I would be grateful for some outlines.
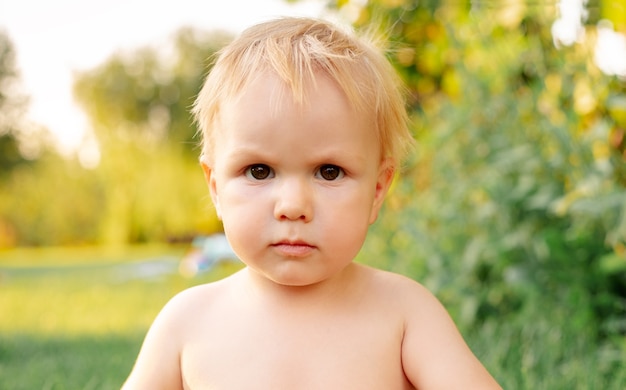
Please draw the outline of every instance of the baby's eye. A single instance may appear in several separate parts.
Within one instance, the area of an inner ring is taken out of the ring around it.
[[[324,180],[329,181],[333,181],[342,178],[344,175],[344,171],[340,167],[333,165],[328,164],[321,166],[316,176]]]
[[[256,164],[248,167],[245,172],[246,176],[251,179],[256,180],[264,180],[273,177],[274,174],[272,169],[268,166],[264,164]]]

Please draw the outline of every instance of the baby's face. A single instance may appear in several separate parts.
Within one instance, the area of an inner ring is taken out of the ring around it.
[[[259,275],[282,285],[308,285],[328,279],[350,264],[363,244],[369,225],[375,220],[393,172],[385,162],[381,163],[379,147],[370,118],[355,113],[338,87],[323,75],[317,78],[317,89],[311,90],[304,107],[295,103],[291,94],[279,79],[269,75],[252,82],[245,90],[239,101],[226,105],[220,116],[220,129],[215,136],[215,148],[208,176],[212,197],[231,245],[243,262]]]

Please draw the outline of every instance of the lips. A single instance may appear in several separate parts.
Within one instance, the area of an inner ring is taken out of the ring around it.
[[[316,247],[304,241],[298,240],[283,240],[271,245],[274,249],[282,255],[288,257],[303,257],[308,255],[316,249]]]

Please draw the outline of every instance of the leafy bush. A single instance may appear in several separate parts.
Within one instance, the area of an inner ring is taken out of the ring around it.
[[[551,19],[547,8],[527,8],[512,15],[505,4],[484,9],[464,9],[465,4],[370,1],[356,24],[379,23],[391,38],[392,58],[409,87],[419,146],[398,182],[363,253],[364,260],[409,275],[423,282],[442,299],[464,331],[479,335],[494,330],[494,337],[515,337],[521,339],[534,332],[558,349],[558,340],[579,341],[580,350],[595,347],[599,341],[609,352],[621,347],[626,329],[626,156],[624,152],[624,125],[611,107],[619,107],[626,94],[626,83],[602,74],[592,63],[592,40],[557,50],[550,34]],[[609,371],[613,365],[612,357],[597,363]],[[552,363],[557,366],[563,357],[555,351]],[[595,33],[594,26],[587,26],[588,37]],[[521,345],[520,359],[528,359]]]

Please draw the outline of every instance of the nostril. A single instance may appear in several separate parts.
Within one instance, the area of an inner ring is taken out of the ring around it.
[[[274,218],[283,221],[302,221],[307,222],[312,218],[313,208],[313,203],[311,198],[312,194],[306,183],[299,179],[296,181],[283,179],[282,185],[276,186],[276,191],[274,195]]]
[[[298,205],[293,204],[289,205],[282,204],[284,205],[276,205],[275,216],[276,218],[282,221],[303,221],[305,222],[311,219],[311,215],[312,211],[308,206],[302,204]]]
[[[307,216],[304,214],[296,215],[298,214],[283,214],[279,216],[281,220],[307,220]]]

